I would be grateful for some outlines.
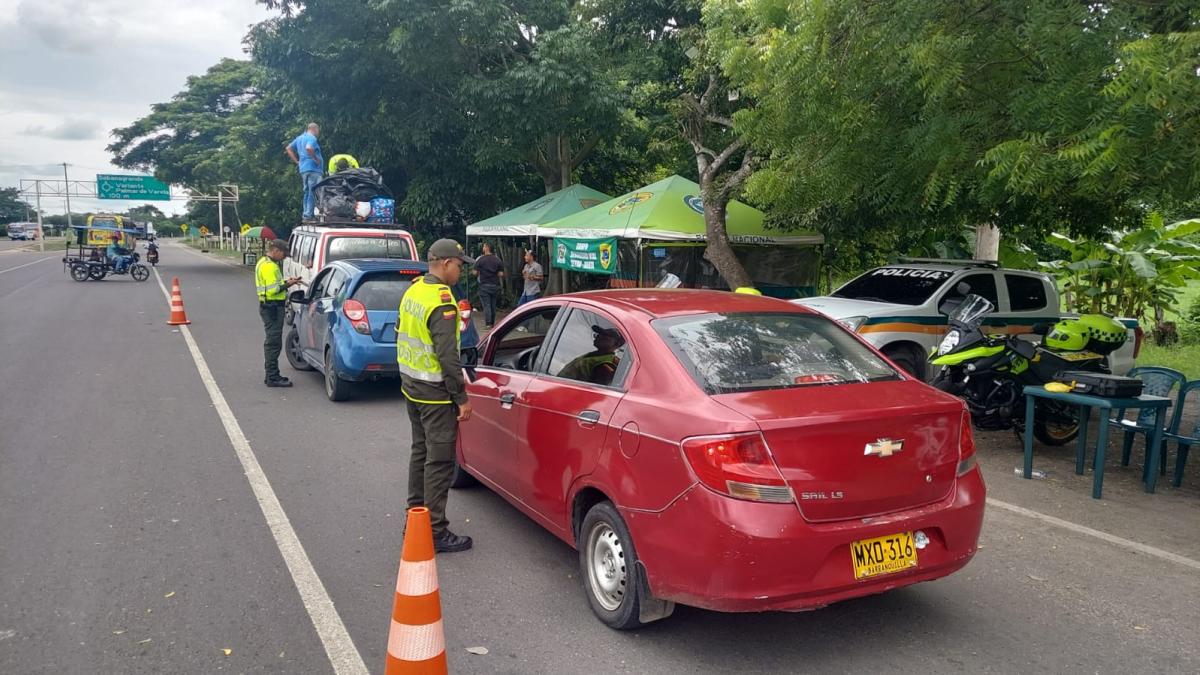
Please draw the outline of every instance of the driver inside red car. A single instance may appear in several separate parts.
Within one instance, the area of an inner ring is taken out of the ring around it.
[[[571,360],[557,375],[560,377],[602,385],[609,385],[612,381],[620,361],[615,351],[624,345],[624,339],[616,329],[604,328],[592,324],[595,350]]]

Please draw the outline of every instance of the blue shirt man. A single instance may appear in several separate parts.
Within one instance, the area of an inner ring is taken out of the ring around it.
[[[303,192],[303,220],[312,220],[314,213],[313,187],[321,180],[324,161],[317,138],[320,130],[319,125],[314,122],[309,124],[306,131],[297,136],[285,149],[286,153],[297,166],[302,180]]]
[[[113,261],[114,267],[116,272],[122,272],[129,262],[129,257],[125,248],[121,246],[118,237],[111,239],[106,252],[108,257]]]

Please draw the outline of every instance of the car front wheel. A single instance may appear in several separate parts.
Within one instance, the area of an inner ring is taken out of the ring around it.
[[[298,371],[312,371],[313,367],[305,361],[302,352],[299,339],[298,329],[293,326],[288,332],[285,339],[284,351],[287,359],[292,368]]]

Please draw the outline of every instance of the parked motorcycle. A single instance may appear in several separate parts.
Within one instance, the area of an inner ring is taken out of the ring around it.
[[[986,335],[983,320],[996,309],[991,301],[971,293],[956,307],[947,307],[950,329],[930,358],[930,363],[940,370],[932,383],[937,388],[960,397],[966,401],[976,428],[984,430],[1016,429],[1023,432],[1025,411],[1022,390],[1027,385],[1043,386],[1064,370],[1108,372],[1105,356],[1119,348],[1128,337],[1125,327],[1108,316],[1095,314],[1061,320],[1055,324],[1035,327],[1035,333],[1044,337],[1038,343],[1013,335]],[[1075,407],[1057,401],[1039,398],[1035,400],[1034,433],[1037,439],[1046,445],[1063,445],[1074,439],[1079,432]]]

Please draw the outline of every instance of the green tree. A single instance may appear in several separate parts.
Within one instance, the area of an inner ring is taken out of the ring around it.
[[[24,221],[31,212],[29,205],[20,198],[20,192],[18,188],[12,187],[7,188],[0,188],[0,223],[4,223],[16,221]]]
[[[118,166],[155,173],[157,179],[211,194],[220,183],[236,183],[247,198],[237,206],[243,220],[250,222],[284,224],[298,220],[300,188],[281,153],[289,133],[280,113],[281,102],[262,86],[267,76],[261,67],[248,61],[224,59],[202,75],[188,78],[186,88],[169,102],[152,105],[151,113],[127,126],[113,131],[115,140],[108,148]],[[209,222],[216,222],[215,207],[201,202],[190,204],[191,212],[212,216]]]
[[[939,228],[950,233],[964,226],[999,229],[1036,240],[1056,227],[1083,234],[1111,226],[1131,226],[1142,218],[1151,189],[1136,180],[1138,155],[1153,146],[1158,160],[1190,165],[1194,176],[1195,144],[1171,150],[1148,133],[1138,134],[1144,144],[1109,144],[1114,166],[1133,166],[1115,190],[1095,189],[1118,174],[1088,176],[1066,141],[1113,135],[1114,97],[1123,91],[1131,100],[1145,102],[1165,87],[1121,86],[1122,76],[1142,83],[1149,76],[1118,67],[1129,62],[1129,48],[1145,38],[1195,23],[1184,3],[1028,3],[1015,0],[969,0],[953,3],[879,3],[868,0],[816,0],[809,2],[710,0],[713,15],[734,26],[751,25],[749,38],[727,29],[721,51],[726,73],[759,104],[737,119],[740,128],[772,161],[750,183],[749,193],[801,222],[837,229],[843,217],[868,223],[868,231]],[[1181,84],[1189,67],[1179,40],[1166,39],[1149,62],[1168,66],[1165,78],[1179,89],[1195,88],[1193,54],[1191,83]],[[1123,116],[1146,110],[1137,103]],[[1046,148],[1039,158],[1030,148]]]

